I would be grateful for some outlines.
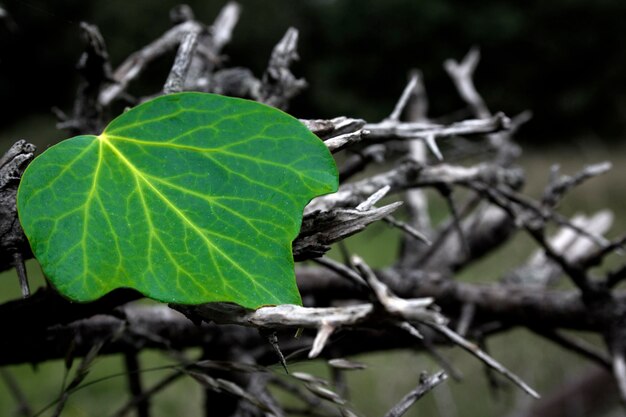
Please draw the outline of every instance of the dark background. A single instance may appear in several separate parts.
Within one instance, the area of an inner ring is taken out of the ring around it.
[[[242,1],[243,11],[232,41],[223,51],[229,57],[226,66],[249,66],[258,77],[262,74],[272,48],[290,25],[301,30],[300,49],[301,60],[295,67],[295,74],[306,78],[311,86],[292,103],[290,112],[300,117],[358,116],[374,122],[388,115],[406,82],[410,68],[422,69],[430,96],[432,117],[438,117],[464,108],[441,65],[446,58],[461,59],[473,45],[481,48],[482,60],[476,75],[477,86],[492,110],[502,110],[511,116],[530,108],[536,117],[519,133],[522,142],[540,144],[587,140],[615,141],[623,137],[626,130],[626,2],[622,0],[579,1],[575,0],[528,1],[466,0],[300,0]],[[0,132],[21,136],[29,134],[37,115],[46,115],[45,123],[52,125],[51,106],[70,110],[78,78],[74,66],[82,50],[78,24],[82,20],[97,24],[106,40],[114,67],[127,56],[154,39],[171,26],[167,12],[179,1],[127,0],[91,1],[69,0],[56,1],[6,0],[0,4],[10,16],[0,24]],[[158,90],[166,77],[172,56],[155,63],[140,84],[133,84],[131,91],[138,93]],[[212,22],[224,1],[189,1],[199,20]]]

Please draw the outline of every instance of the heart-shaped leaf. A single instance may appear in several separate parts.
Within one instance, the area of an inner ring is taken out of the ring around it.
[[[266,304],[301,303],[295,282],[291,245],[299,230],[303,208],[313,197],[336,190],[338,181],[335,163],[324,144],[296,119],[276,109],[251,101],[201,93],[181,93],[159,97],[136,107],[113,120],[100,136],[77,136],[51,147],[31,163],[22,178],[18,194],[19,217],[34,253],[48,278],[62,294],[75,301],[93,300],[116,288],[131,287],[156,300],[186,304],[195,304],[213,301],[230,301],[252,309]]]

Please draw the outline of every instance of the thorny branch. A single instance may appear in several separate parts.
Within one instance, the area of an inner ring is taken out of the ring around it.
[[[626,238],[605,239],[613,218],[609,211],[568,219],[557,211],[560,200],[580,184],[611,169],[610,163],[593,164],[570,176],[559,176],[555,167],[539,202],[522,194],[524,174],[514,163],[520,152],[512,136],[528,117],[527,111],[514,118],[489,110],[473,82],[481,54],[473,48],[460,63],[449,59],[444,67],[475,118],[440,125],[428,118],[428,100],[420,71],[413,71],[391,114],[382,121],[369,121],[343,116],[330,119],[301,120],[338,157],[341,183],[339,192],[315,199],[306,208],[300,235],[292,242],[295,261],[315,260],[316,266],[297,266],[297,280],[306,306],[283,305],[247,310],[224,302],[197,306],[143,306],[132,303],[142,296],[131,291],[118,291],[90,304],[71,304],[51,288],[41,289],[29,297],[0,304],[3,337],[0,341],[0,364],[32,363],[71,356],[84,357],[74,384],[55,405],[59,413],[71,393],[79,389],[95,354],[125,354],[132,396],[116,415],[125,415],[133,409],[146,416],[152,396],[186,374],[203,386],[208,398],[221,398],[221,415],[287,415],[290,411],[313,415],[356,415],[349,407],[340,373],[363,367],[341,358],[354,354],[398,348],[422,349],[433,355],[453,377],[459,372],[434,349],[439,344],[460,346],[536,398],[536,391],[479,347],[486,338],[514,327],[522,327],[613,372],[622,398],[626,400],[626,294],[616,286],[626,278],[626,264],[604,274],[591,270],[611,255],[622,251]],[[132,95],[132,82],[144,73],[155,59],[177,49],[174,64],[160,94],[183,91],[203,91],[251,98],[283,109],[308,84],[293,73],[290,66],[297,58],[298,31],[290,27],[271,52],[267,69],[258,77],[245,67],[226,67],[222,55],[241,13],[241,6],[230,1],[210,26],[197,20],[188,5],[172,9],[172,28],[112,69],[104,40],[96,25],[81,24],[86,47],[77,67],[82,78],[70,116],[58,110],[59,127],[74,133],[96,133],[112,118],[115,100],[131,105],[146,99]],[[34,156],[34,146],[19,140],[0,158],[0,269],[17,268],[25,297],[29,295],[23,262],[32,256],[16,215],[15,198],[20,176]],[[405,236],[394,264],[375,271],[357,256],[344,264],[323,256],[332,246],[381,219]],[[507,241],[518,230],[525,230],[540,247],[523,265],[512,265],[509,273],[479,284],[457,281],[456,274]],[[136,374],[141,370],[135,354],[149,348],[167,352],[178,360],[177,368],[157,384],[145,389]],[[339,387],[312,375],[295,372],[286,377],[278,375],[273,366],[280,360],[287,366],[306,357],[328,359]],[[397,417],[447,377],[441,372],[425,378],[386,414]],[[430,216],[428,187],[435,190],[449,203],[449,217],[437,226]],[[565,334],[565,330],[592,332],[604,337],[605,350]],[[468,162],[462,158],[468,142],[490,149],[479,163]],[[30,414],[30,406],[8,372],[2,372],[22,412]],[[302,405],[284,409],[268,387],[291,392]],[[210,358],[187,360],[182,350],[200,346]],[[552,288],[566,279],[575,286],[575,290]],[[296,329],[304,329],[300,338],[291,337]]]

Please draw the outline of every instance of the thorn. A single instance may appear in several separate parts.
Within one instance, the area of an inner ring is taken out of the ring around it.
[[[259,331],[261,335],[266,337],[268,341],[276,353],[283,368],[288,375],[289,373],[287,365],[286,360],[279,346],[277,337],[276,332],[260,329]]]
[[[390,215],[383,218],[384,221],[393,226],[398,228],[413,238],[423,243],[428,246],[432,246],[432,243],[427,236],[423,234],[416,229],[404,222],[400,221]]]
[[[367,211],[369,210],[388,193],[391,188],[390,185],[386,185],[381,188],[374,193],[356,207],[356,211]]]
[[[415,87],[417,86],[419,79],[419,74],[415,73],[411,75],[411,76],[407,85],[404,90],[393,111],[386,120],[395,122],[399,121],[402,112],[406,106],[410,98],[415,92]]]
[[[308,355],[309,359],[313,359],[319,355],[325,346],[329,338],[336,328],[328,323],[324,322],[320,328],[319,328],[313,343],[311,350]]]
[[[14,266],[17,272],[23,298],[28,298],[31,294],[26,270],[23,258],[21,253],[17,252],[13,254]]]
[[[440,150],[439,149],[435,139],[435,135],[431,134],[424,137],[424,141],[428,147],[430,151],[434,154],[439,161],[443,161],[443,156]]]

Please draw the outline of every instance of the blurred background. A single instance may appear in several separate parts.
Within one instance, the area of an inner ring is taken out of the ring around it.
[[[491,108],[512,115],[531,108],[535,116],[518,137],[524,142],[553,144],[578,140],[617,141],[626,130],[626,2],[618,0],[587,1],[579,0],[528,1],[462,0],[336,0],[266,1],[242,0],[243,12],[232,41],[224,51],[231,64],[249,67],[259,76],[265,68],[272,48],[290,25],[300,29],[300,61],[294,72],[308,80],[310,87],[293,102],[291,112],[300,117],[328,117],[343,114],[375,121],[387,115],[406,81],[406,73],[413,68],[421,68],[431,99],[431,116],[436,117],[464,107],[441,66],[446,58],[461,59],[473,45],[481,48],[482,60],[476,78],[477,86]],[[0,135],[25,135],[20,125],[32,126],[33,118],[50,117],[51,106],[67,109],[71,106],[77,79],[75,64],[82,50],[78,22],[85,21],[98,25],[106,41],[113,65],[119,64],[129,54],[150,41],[171,26],[168,16],[169,9],[180,2],[175,0],[151,1],[5,0],[0,3],[8,15],[0,22],[0,89],[3,104],[0,119]],[[212,23],[223,1],[188,1],[199,20]],[[139,90],[162,84],[171,61],[164,59],[143,77]]]
[[[564,214],[611,208],[617,217],[611,237],[626,229],[626,200],[622,199],[624,186],[621,171],[626,161],[623,144],[626,137],[626,5],[623,0],[482,1],[472,0],[279,0],[267,1],[239,0],[243,11],[231,42],[223,51],[227,56],[226,66],[249,67],[257,77],[263,73],[273,47],[290,25],[300,30],[300,61],[294,67],[295,75],[306,79],[310,86],[292,102],[289,112],[301,118],[323,118],[344,115],[376,122],[389,114],[406,83],[409,70],[421,69],[430,101],[430,118],[469,115],[442,66],[446,58],[461,60],[472,46],[480,47],[482,58],[474,79],[489,108],[513,116],[527,109],[535,116],[516,136],[525,152],[520,164],[528,171],[528,194],[539,196],[553,162],[561,164],[563,172],[570,173],[588,163],[609,159],[615,164],[612,172],[581,187],[563,202]],[[114,68],[129,55],[172,27],[167,13],[180,1],[120,0],[97,1],[73,0],[5,0],[0,2],[0,136],[3,152],[17,139],[29,140],[43,149],[67,136],[56,128],[52,107],[70,112],[79,77],[74,67],[83,49],[79,28],[81,20],[98,25],[106,42]],[[519,330],[496,338],[490,348],[499,359],[547,395],[592,367],[573,356]],[[460,352],[448,352],[466,374],[464,383],[450,382],[406,415],[475,416],[501,416],[525,401],[514,389],[492,396],[480,365]],[[422,355],[403,353],[399,356],[373,355],[361,358],[376,370],[354,374],[350,382],[355,389],[353,401],[366,416],[379,416],[416,384],[420,370],[434,371],[438,367]],[[107,415],[120,405],[125,394],[124,377],[99,383],[73,396],[63,416]],[[41,407],[58,395],[63,375],[63,364],[57,362],[13,368],[32,404]],[[522,262],[533,251],[529,240],[520,234],[493,257],[463,273],[466,279],[497,279],[506,270]],[[398,235],[383,225],[374,225],[363,235],[347,243],[376,267],[388,264],[394,258]],[[167,390],[154,407],[155,415],[200,415],[201,391],[189,380]],[[173,54],[154,63],[130,91],[139,95],[160,90],[173,60]],[[212,22],[225,1],[188,1],[199,21]],[[0,303],[20,294],[13,271],[0,276]],[[121,369],[121,358],[101,358],[93,377],[110,375]],[[0,383],[0,416],[9,416],[15,405],[6,387]],[[155,366],[169,362],[155,353],[146,353],[143,362]],[[373,239],[389,239],[390,244],[375,248],[365,244]],[[434,218],[445,211],[444,203],[431,205]],[[157,372],[146,374],[148,384],[160,378]],[[33,276],[38,274],[35,263],[28,264]],[[294,365],[294,370],[309,369],[307,365]]]

